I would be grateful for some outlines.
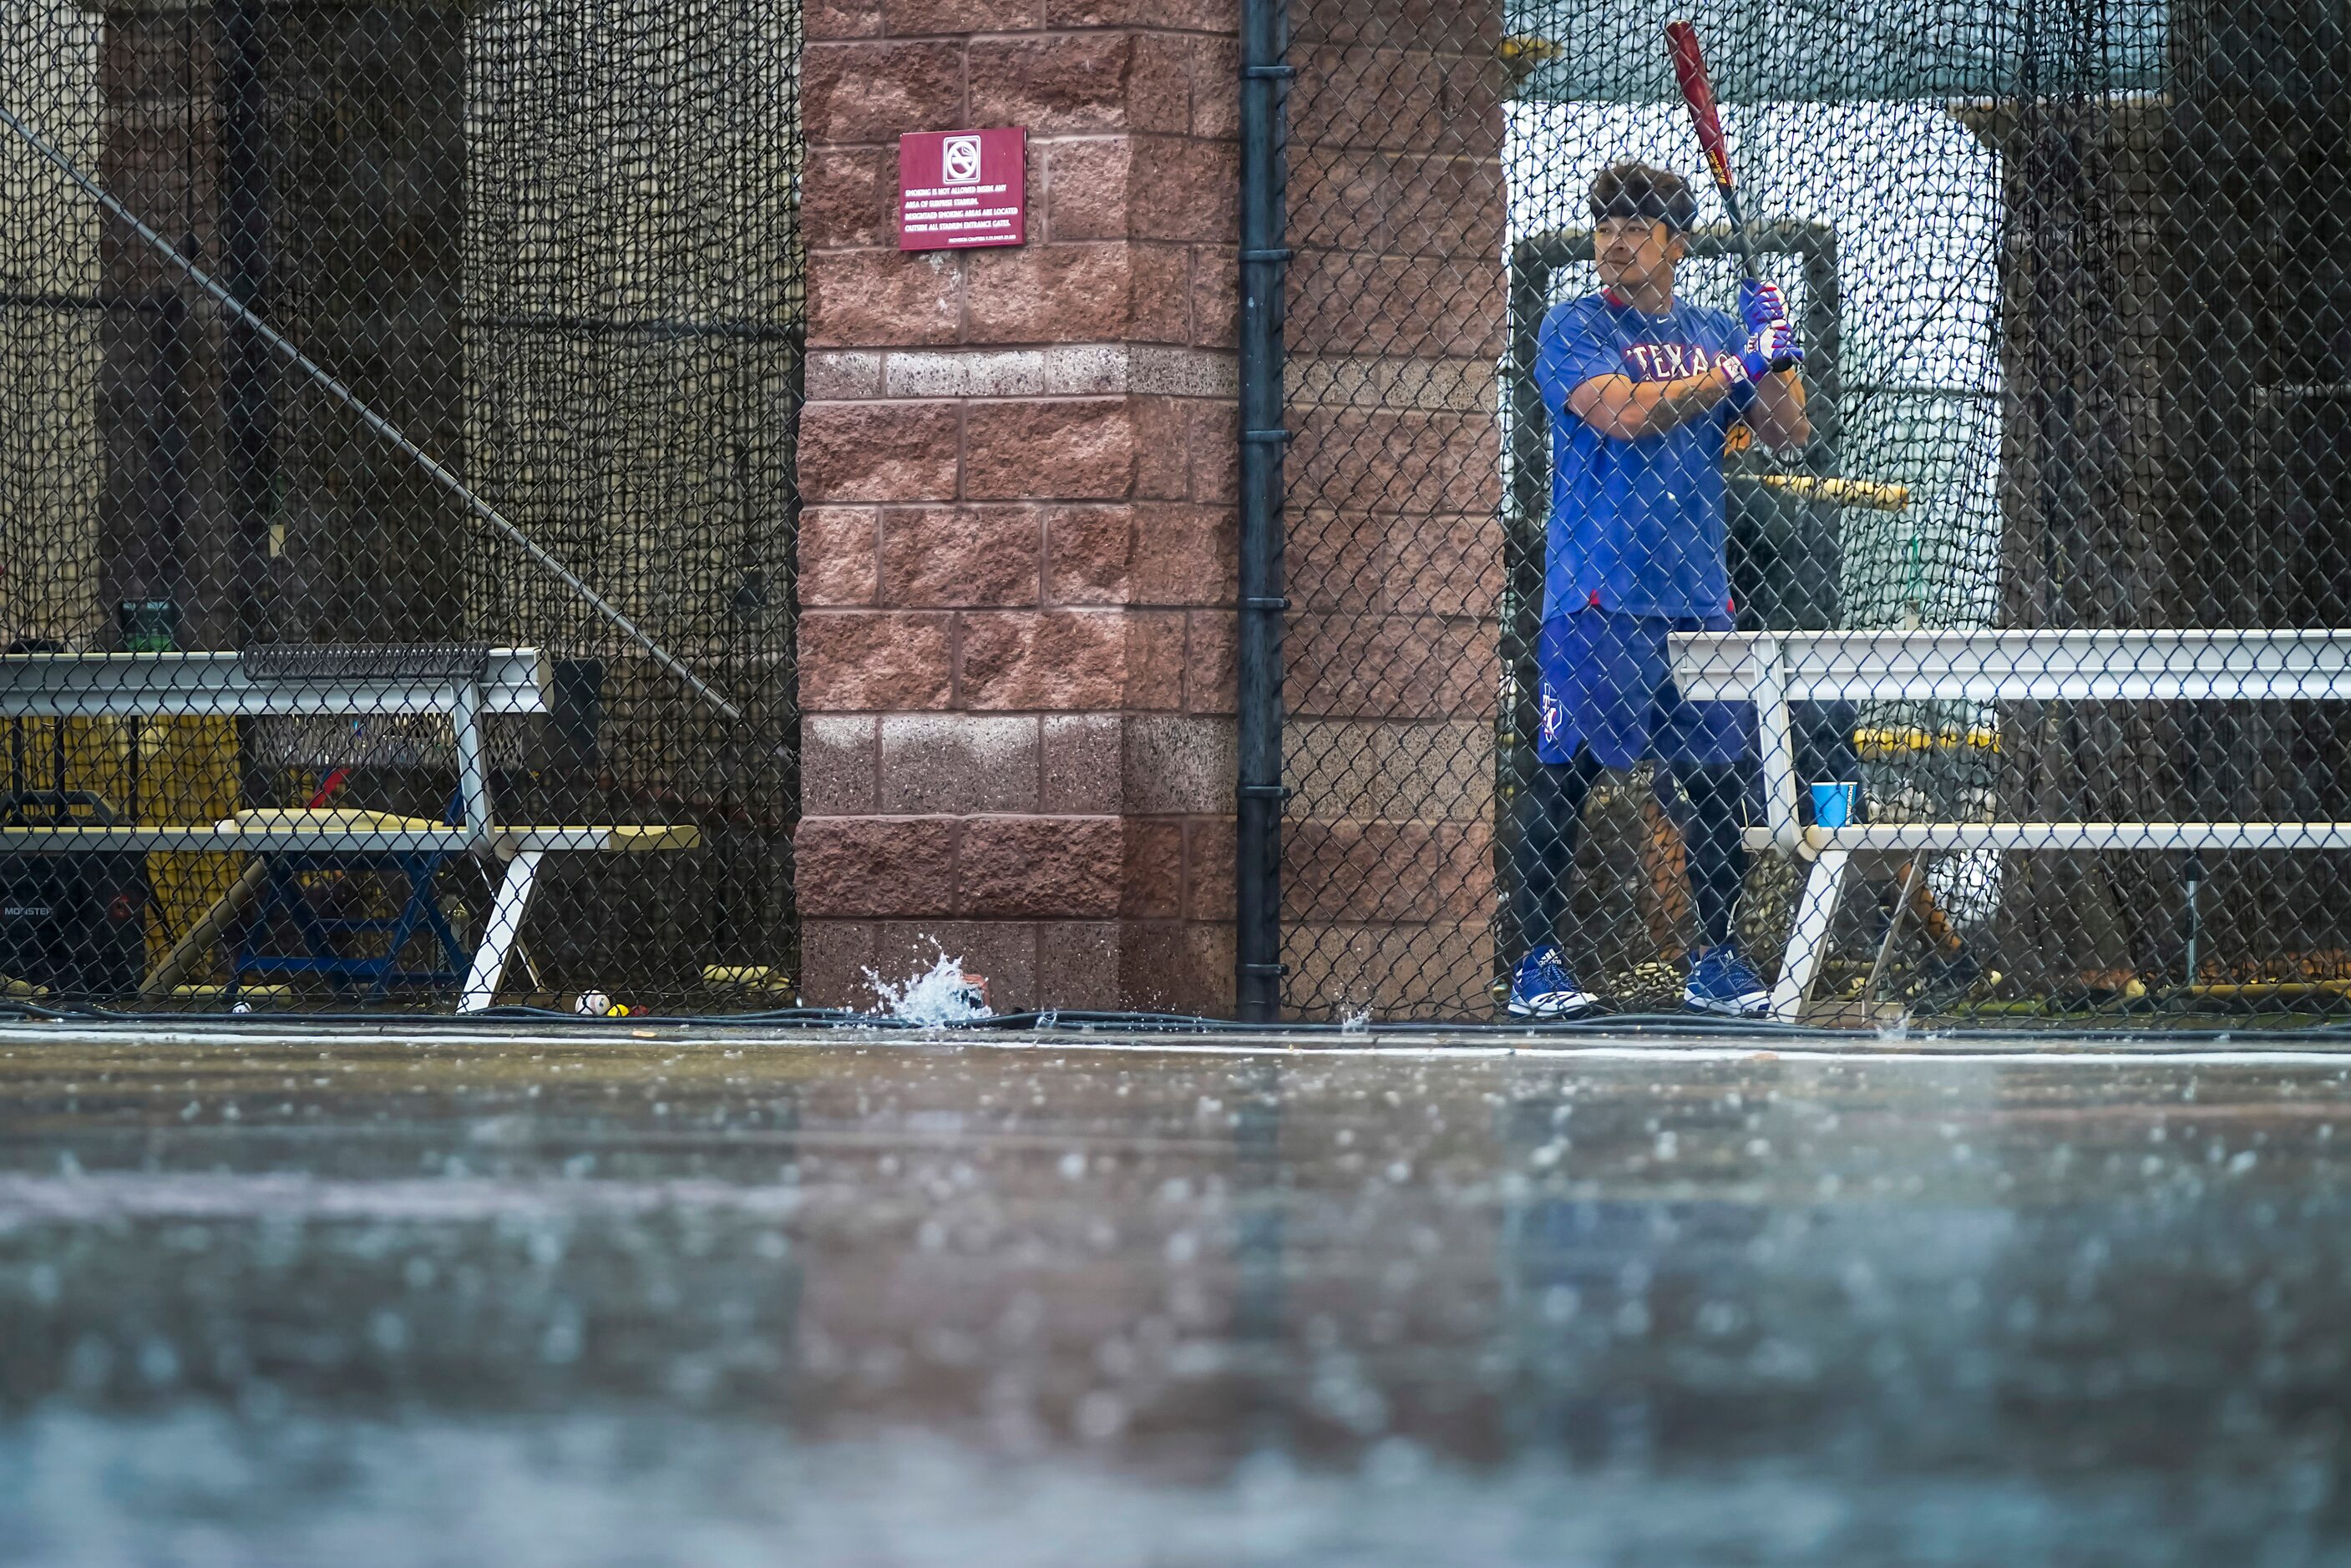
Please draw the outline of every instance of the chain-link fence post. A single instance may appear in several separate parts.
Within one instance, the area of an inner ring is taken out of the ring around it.
[[[1239,408],[1240,462],[1237,840],[1237,1001],[1242,1018],[1268,1022],[1279,1014],[1281,985],[1280,907],[1282,727],[1283,533],[1280,511],[1283,465],[1281,315],[1285,284],[1283,130],[1290,66],[1285,63],[1285,0],[1245,0],[1242,23]]]

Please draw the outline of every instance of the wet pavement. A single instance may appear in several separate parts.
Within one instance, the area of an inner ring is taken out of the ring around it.
[[[777,1044],[618,1028],[534,1037],[130,1036],[0,1029],[0,1563],[341,1564],[2112,1563],[2351,1563],[2345,1423],[2351,1411],[2351,1054],[1775,1053],[1727,1045],[1547,1051],[1196,1049],[841,1035]]]

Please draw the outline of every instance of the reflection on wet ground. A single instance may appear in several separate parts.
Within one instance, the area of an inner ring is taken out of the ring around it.
[[[2298,1563],[2351,1561],[2343,1486],[2351,1272],[2351,1056],[1865,1059],[1721,1050],[1533,1054],[1153,1052],[891,1039],[784,1044],[630,1037],[151,1042],[0,1031],[0,1534],[9,1563]]]

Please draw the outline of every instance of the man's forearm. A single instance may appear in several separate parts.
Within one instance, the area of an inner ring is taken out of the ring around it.
[[[1756,438],[1773,450],[1786,452],[1804,445],[1810,439],[1810,428],[1804,391],[1799,373],[1792,369],[1770,374],[1759,384],[1757,397],[1746,419]]]
[[[1731,383],[1719,370],[1710,369],[1698,375],[1672,380],[1635,382],[1621,375],[1601,378],[1578,389],[1570,400],[1570,411],[1599,432],[1620,440],[1665,433],[1700,416],[1722,403],[1731,394]]]

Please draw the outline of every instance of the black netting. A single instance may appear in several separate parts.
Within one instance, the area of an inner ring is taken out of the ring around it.
[[[1552,0],[1428,7],[1398,0],[1290,0],[1288,161],[1286,777],[1282,907],[1288,1006],[1299,1013],[1466,1016],[1574,990],[1627,1007],[1751,1002],[1806,1018],[2313,1015],[2351,992],[2351,804],[2346,797],[2351,556],[2344,522],[2351,278],[2345,266],[2346,34],[2336,7],[2219,0],[1931,0],[1906,5]],[[1720,109],[1757,275],[1780,289],[1810,428],[1793,429],[1778,372],[1743,370],[1742,258],[1670,61],[1667,22],[1694,21]],[[1670,171],[1695,199],[1693,228],[1629,194],[1594,218],[1594,178],[1624,162]],[[1620,255],[1604,298],[1596,251],[1657,219],[1679,258],[1662,291],[1654,256]],[[1786,686],[1747,729],[1683,700],[1767,696]],[[1666,623],[1732,628],[1712,643],[1670,641]]]
[[[471,970],[470,1002],[772,1007],[796,965],[789,843],[797,802],[792,566],[803,296],[797,245],[797,5],[629,0],[81,5],[32,0],[1,20],[0,335],[0,712],[11,746],[0,816],[0,977],[13,996],[152,1005],[450,1003]]]

